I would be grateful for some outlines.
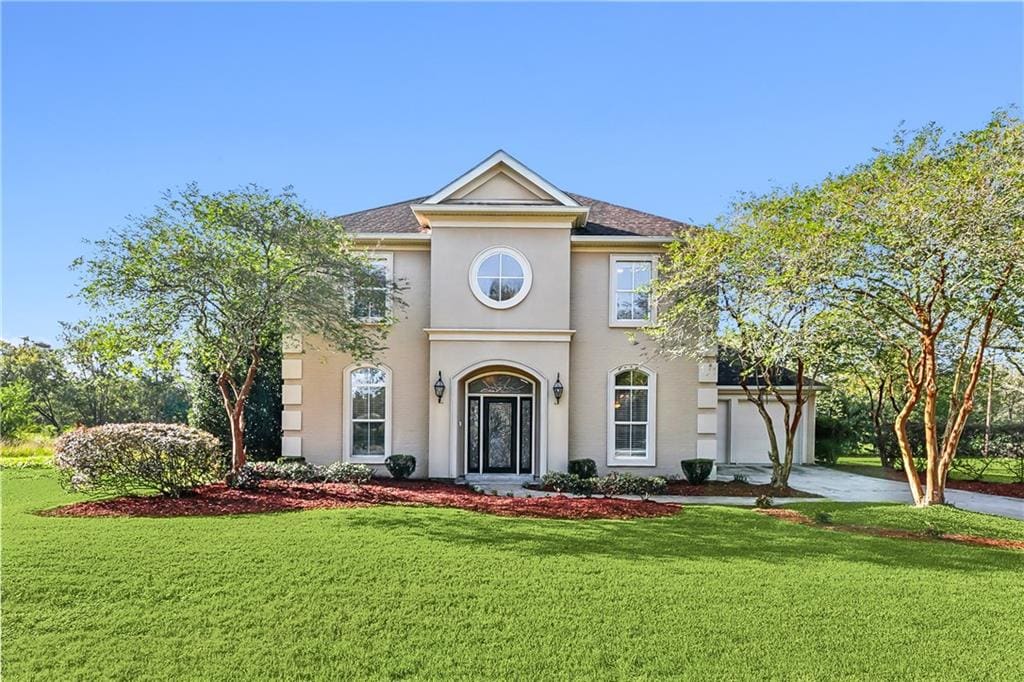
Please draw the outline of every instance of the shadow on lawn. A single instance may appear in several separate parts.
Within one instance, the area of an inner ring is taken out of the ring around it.
[[[566,556],[648,560],[671,559],[726,562],[734,560],[756,560],[777,568],[789,560],[838,560],[869,563],[894,568],[939,569],[972,572],[1024,567],[1024,555],[1018,552],[957,546],[935,541],[894,539],[853,535],[791,524],[757,515],[750,509],[685,507],[680,514],[668,518],[627,521],[545,521],[514,519],[489,519],[487,523],[454,524],[451,517],[443,519],[414,512],[397,516],[363,515],[350,519],[351,524],[398,534],[409,533],[454,546],[469,546],[532,556]]]

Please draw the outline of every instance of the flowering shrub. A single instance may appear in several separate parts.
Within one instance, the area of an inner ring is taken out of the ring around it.
[[[415,471],[416,465],[416,459],[414,456],[402,454],[396,454],[388,457],[385,461],[385,466],[394,478],[399,480],[407,478]]]
[[[598,472],[596,462],[592,459],[584,458],[586,459],[570,460],[568,463],[568,472],[577,476],[582,479],[597,478]]]
[[[597,480],[598,491],[605,495],[638,495],[645,499],[652,495],[660,494],[664,492],[667,486],[667,481],[661,477],[642,477],[627,473],[613,473],[606,477]]]
[[[59,438],[55,445],[54,464],[58,470],[61,483],[68,490],[89,492],[123,494],[146,490],[154,490],[168,496],[177,497],[190,489],[219,478],[223,471],[222,449],[217,438],[208,433],[179,424],[138,423],[134,424],[111,424],[72,431]]]
[[[336,462],[326,467],[316,467],[321,473],[322,479],[326,482],[363,484],[369,482],[372,477],[373,472],[372,468],[364,464],[353,463],[349,462]]]
[[[664,492],[668,482],[662,477],[643,477],[625,473],[614,473],[604,477],[591,477],[583,478],[573,473],[551,472],[542,477],[542,485],[555,491],[587,496],[598,494],[607,496],[622,495],[638,495],[644,498]]]
[[[261,482],[261,477],[254,469],[251,464],[247,464],[238,470],[230,473],[226,477],[226,483],[229,488],[241,490],[257,490]]]
[[[327,466],[314,465],[303,462],[278,463],[274,462],[258,462],[251,465],[251,470],[263,480],[280,480],[310,483],[335,482],[355,483],[360,484],[367,482],[371,479],[373,471],[370,467],[362,464],[337,462]]]

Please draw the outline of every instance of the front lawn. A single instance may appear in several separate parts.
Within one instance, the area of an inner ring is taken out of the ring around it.
[[[672,517],[626,521],[569,521],[509,518],[452,509],[388,506],[202,518],[60,518],[29,513],[79,499],[60,492],[50,470],[16,469],[3,471],[2,659],[4,679],[126,679],[551,678],[827,679],[1015,678],[1024,666],[1024,653],[1013,633],[1024,631],[1024,552],[856,535],[788,523],[737,508],[688,506]],[[917,523],[919,510],[850,506],[851,522]],[[1024,524],[958,513],[940,522],[1024,535]],[[829,503],[806,503],[808,515]],[[846,507],[828,507],[837,517]]]
[[[883,469],[880,460],[874,456],[840,456],[834,466],[843,469],[855,470],[855,473],[902,480],[906,480],[901,471]],[[1017,480],[1011,471],[1015,461],[1010,458],[997,458],[986,470],[980,480],[988,482],[1001,483],[1011,483]],[[964,471],[954,467],[949,474],[950,480],[969,480],[970,476]]]

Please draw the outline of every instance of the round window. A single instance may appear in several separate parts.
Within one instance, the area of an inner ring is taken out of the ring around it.
[[[475,259],[470,270],[470,286],[476,298],[489,307],[502,309],[511,307],[523,300],[528,293],[532,282],[532,272],[528,262],[522,253],[508,247],[495,247],[481,252]]]

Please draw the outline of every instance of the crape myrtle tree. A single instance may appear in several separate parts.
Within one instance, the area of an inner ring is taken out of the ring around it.
[[[133,337],[153,344],[181,339],[194,361],[215,374],[218,391],[230,426],[233,472],[245,465],[245,409],[267,344],[283,334],[303,333],[312,348],[319,344],[359,359],[372,359],[382,348],[400,295],[395,284],[386,282],[365,251],[356,248],[341,224],[305,207],[289,187],[277,194],[252,185],[228,192],[204,193],[194,184],[176,192],[168,192],[150,215],[129,220],[127,225],[95,244],[95,253],[76,262],[83,273],[82,297],[130,331]],[[364,324],[354,312],[351,300],[362,292],[390,287],[388,313],[373,324]]]
[[[1024,128],[1019,118],[998,111],[984,129],[948,137],[934,125],[907,135],[898,135],[889,149],[879,151],[872,160],[822,184],[817,208],[820,220],[836,233],[835,245],[837,306],[877,336],[882,352],[899,357],[900,397],[894,428],[905,471],[916,505],[944,504],[946,478],[975,400],[987,352],[998,337],[1020,327],[1024,313]],[[924,482],[916,470],[907,424],[919,414],[923,424]],[[944,426],[940,426],[941,412],[948,412]]]
[[[765,425],[773,470],[772,487],[786,487],[793,463],[794,450],[809,396],[808,389],[830,358],[831,326],[824,294],[831,280],[827,229],[807,217],[815,196],[805,191],[797,189],[748,198],[738,203],[718,227],[680,233],[659,264],[658,277],[653,287],[658,309],[657,323],[650,331],[663,352],[699,359],[718,352],[722,360],[739,364],[741,385],[748,401],[755,405]],[[771,405],[781,406],[781,424],[777,424]],[[781,444],[776,432],[779,425],[784,436]]]

